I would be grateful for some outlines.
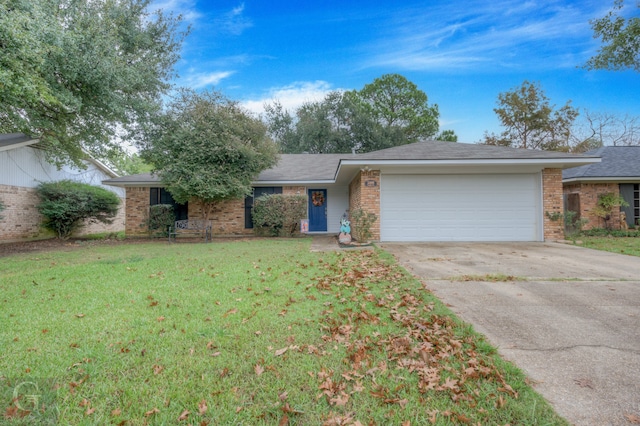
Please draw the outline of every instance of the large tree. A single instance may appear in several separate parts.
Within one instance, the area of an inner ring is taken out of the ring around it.
[[[306,103],[295,111],[293,115],[286,110],[276,101],[265,106],[265,119],[271,136],[278,144],[282,153],[328,153],[367,152],[409,143],[434,137],[438,130],[438,106],[428,106],[426,94],[403,77],[395,74],[383,76],[359,91],[331,92],[322,100]],[[447,140],[458,139],[452,131],[447,131],[440,135]]]
[[[408,142],[415,142],[421,139],[426,139],[434,137],[439,129],[438,119],[439,113],[437,105],[429,105],[427,95],[414,84],[401,75],[397,74],[386,74],[366,85],[358,93],[358,97],[368,105],[374,118],[386,129],[396,128],[402,132]]]
[[[164,15],[161,11],[151,14],[148,10],[150,0],[1,0],[0,6],[0,132],[23,132],[40,139],[51,160],[59,164],[72,162],[79,166],[85,150],[99,158],[104,158],[117,147],[118,136],[134,140],[138,131],[160,108],[162,95],[167,91],[184,33],[179,30],[182,18]]]
[[[552,150],[568,150],[572,124],[578,115],[578,111],[570,105],[570,100],[562,107],[556,110],[554,106],[549,104],[549,100],[538,83],[524,81],[522,85],[511,90],[498,95],[498,107],[494,109],[504,129],[500,135],[485,133],[484,144],[506,146],[529,149]]]
[[[601,39],[603,44],[597,55],[591,58],[586,64],[586,69],[605,69],[612,70],[633,69],[640,72],[640,18],[637,14],[640,10],[640,2],[636,3],[635,15],[628,18],[620,15],[625,6],[623,0],[615,0],[612,9],[605,17],[590,21],[595,37]]]
[[[177,203],[185,203],[195,198],[203,204],[205,218],[209,218],[215,203],[226,200],[241,198],[251,193],[251,184],[260,172],[275,165],[277,161],[277,148],[267,135],[267,129],[261,121],[254,118],[237,103],[216,92],[196,92],[182,89],[169,104],[166,112],[156,119],[155,125],[149,132],[149,139],[142,151],[142,157],[151,164]]]

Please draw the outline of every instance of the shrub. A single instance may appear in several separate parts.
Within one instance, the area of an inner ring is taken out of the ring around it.
[[[266,235],[289,237],[295,234],[300,225],[300,220],[307,217],[307,197],[303,195],[294,195],[272,194],[270,195],[264,195],[256,199],[252,210],[254,227],[254,232],[260,235],[268,234]]]
[[[175,213],[173,205],[169,204],[158,204],[150,207],[149,214],[147,221],[147,227],[150,235],[163,236],[168,236],[169,228],[174,225],[175,219]]]
[[[82,226],[84,219],[93,222],[112,223],[117,213],[120,200],[116,194],[103,188],[68,180],[64,180],[56,182],[42,183],[36,188],[41,201],[38,206],[38,210],[45,218],[43,226],[55,232],[60,239],[67,239],[76,230]]]
[[[366,212],[359,208],[350,211],[350,215],[352,231],[352,235],[356,241],[363,242],[367,241],[372,237],[371,231],[371,227],[378,217],[374,213]]]
[[[607,228],[593,228],[593,229],[581,231],[579,235],[590,237],[640,237],[640,231],[636,230],[618,230]]]
[[[628,206],[628,203],[620,196],[613,193],[605,193],[599,195],[596,207],[593,209],[593,213],[597,216],[603,219],[606,228],[610,228],[611,226],[609,222],[614,208],[622,206]]]

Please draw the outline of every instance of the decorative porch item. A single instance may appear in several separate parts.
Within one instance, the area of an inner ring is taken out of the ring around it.
[[[351,231],[350,225],[350,221],[345,218],[347,217],[342,217],[341,222],[340,233],[338,237],[339,243],[344,244],[350,244],[352,240],[350,233]]]
[[[323,205],[325,201],[324,193],[321,191],[314,191],[312,194],[312,202],[314,206],[319,207]]]

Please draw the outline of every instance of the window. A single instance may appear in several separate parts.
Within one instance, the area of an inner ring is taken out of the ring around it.
[[[180,204],[176,203],[170,193],[163,188],[154,187],[156,188],[150,188],[150,206],[160,204],[169,204],[174,206],[174,210],[176,218],[178,220],[188,219],[188,203]]]
[[[254,187],[253,190],[253,195],[245,197],[245,229],[252,229],[253,227],[252,211],[254,200],[259,197],[263,195],[270,194],[282,194],[282,187]]]

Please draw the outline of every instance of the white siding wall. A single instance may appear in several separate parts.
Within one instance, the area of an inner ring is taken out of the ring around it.
[[[79,170],[66,166],[59,170],[53,165],[47,162],[41,150],[29,147],[22,147],[14,150],[0,151],[0,185],[4,185],[31,188],[37,187],[39,183],[68,179],[102,187],[115,193],[121,198],[125,198],[125,192],[123,188],[102,185],[101,181],[112,177],[92,163],[88,162],[86,170]]]
[[[349,209],[349,190],[347,186],[337,186],[327,186],[327,199],[328,209],[327,213],[328,227],[327,226],[328,233],[340,233],[340,221],[343,215]]]

